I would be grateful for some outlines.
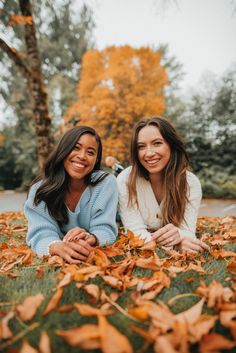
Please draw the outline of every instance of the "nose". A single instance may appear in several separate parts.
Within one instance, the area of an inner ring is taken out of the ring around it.
[[[80,149],[77,154],[77,156],[80,160],[84,160],[86,158],[86,154],[85,150],[81,149]]]
[[[149,156],[150,155],[152,155],[156,153],[156,151],[151,147],[147,147],[145,150],[145,154]]]

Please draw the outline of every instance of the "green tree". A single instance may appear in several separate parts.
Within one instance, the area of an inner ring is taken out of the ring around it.
[[[198,174],[201,179],[205,196],[224,197],[236,197],[236,162],[234,157],[236,153],[236,113],[235,109],[236,103],[236,66],[234,65],[218,80],[213,77],[207,77],[201,86],[207,88],[200,93],[192,95],[190,102],[186,106],[186,110],[182,116],[181,123],[182,128],[181,131],[184,132],[187,143],[187,147],[193,169]]]

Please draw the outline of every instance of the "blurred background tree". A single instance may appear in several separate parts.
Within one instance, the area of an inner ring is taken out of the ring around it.
[[[80,73],[81,60],[84,53],[93,46],[92,34],[94,26],[91,10],[86,6],[82,6],[79,13],[75,14],[72,0],[66,0],[62,2],[58,0],[54,1],[38,0],[40,1],[32,1],[32,8],[36,29],[43,76],[49,99],[49,113],[52,118],[52,132],[56,140],[60,134],[60,126],[66,108],[75,98],[75,89]],[[0,148],[1,155],[12,156],[11,167],[12,185],[6,172],[9,168],[8,158],[1,158],[0,162],[1,178],[1,186],[5,188],[13,188],[26,185],[34,178],[37,172],[38,165],[36,157],[36,140],[34,114],[26,80],[22,75],[17,66],[12,63],[5,52],[1,50],[0,54],[1,84],[0,91],[5,103],[5,118],[6,122],[2,132],[5,138]],[[19,9],[18,1],[2,1],[1,17],[2,21],[0,28],[5,37],[17,48],[17,52],[22,56],[25,49],[23,25],[14,26],[14,33],[11,26],[7,26],[9,19],[9,14],[17,14]],[[14,150],[10,150],[14,144]]]
[[[236,66],[232,65],[221,78],[217,78],[211,75],[204,78],[201,85],[203,92],[194,93],[190,96],[189,100],[185,102],[185,109],[178,117],[176,124],[180,132],[184,136],[192,167],[196,174],[200,177],[205,197],[236,197],[236,161],[235,157],[236,147]]]
[[[139,119],[145,116],[158,115],[162,114],[165,108],[164,97],[164,88],[168,82],[167,74],[163,66],[160,64],[161,56],[160,52],[154,51],[149,48],[134,49],[129,46],[122,46],[120,47],[109,47],[101,51],[95,50],[89,51],[84,55],[81,76],[77,90],[78,96],[77,101],[68,109],[65,119],[67,123],[76,124],[86,124],[96,128],[103,141],[104,155],[115,155],[122,163],[128,163],[129,153],[129,149],[132,127]]]

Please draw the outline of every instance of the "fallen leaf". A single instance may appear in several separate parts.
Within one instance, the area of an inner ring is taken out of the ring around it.
[[[91,324],[86,324],[79,327],[70,329],[68,330],[56,330],[56,334],[59,336],[63,337],[70,346],[75,347],[80,347],[86,349],[96,349],[100,348],[100,331],[97,325]]]
[[[103,353],[132,353],[133,351],[132,347],[127,337],[121,333],[113,326],[108,322],[104,316],[99,316],[99,327],[101,342],[101,349]]]
[[[63,292],[63,288],[61,287],[62,288],[58,288],[57,290],[51,298],[46,307],[43,313],[43,317],[44,316],[48,315],[51,311],[55,309],[55,308],[59,302],[62,296]]]
[[[39,353],[39,351],[34,348],[30,345],[26,339],[23,342],[23,343],[19,352],[20,353]]]
[[[20,317],[22,321],[27,321],[32,319],[36,313],[37,310],[43,301],[44,299],[44,297],[42,293],[38,293],[38,294],[34,296],[30,296],[26,298],[25,299],[22,304],[20,304],[16,306],[16,310]]]
[[[39,347],[40,353],[51,353],[51,346],[50,339],[46,331],[44,329],[41,333],[41,335],[39,343]]]
[[[12,311],[10,311],[7,315],[2,318],[0,322],[0,340],[5,339],[11,338],[14,335],[8,326],[8,322],[14,317],[14,312]]]
[[[230,349],[235,347],[236,345],[236,343],[228,339],[221,335],[216,333],[212,333],[212,334],[205,335],[200,342],[199,349],[200,349],[199,352],[202,353],[221,353],[219,352],[223,349]]]

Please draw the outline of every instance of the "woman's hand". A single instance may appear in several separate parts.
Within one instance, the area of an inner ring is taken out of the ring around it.
[[[73,242],[77,243],[78,242],[82,239],[89,243],[87,244],[93,245],[97,245],[97,239],[95,235],[91,234],[82,228],[78,227],[76,227],[67,232],[63,239],[63,242]]]
[[[65,235],[63,239],[63,242],[66,242],[77,241],[81,239],[87,240],[86,239],[88,238],[89,234],[85,229],[79,227],[75,227],[75,228],[70,229]]]
[[[172,224],[168,224],[163,227],[152,233],[152,240],[155,240],[156,243],[161,246],[173,246],[178,244],[181,242],[181,238],[179,233],[179,229],[175,226]]]
[[[193,252],[197,253],[198,252],[202,252],[205,250],[209,250],[210,248],[207,244],[200,240],[196,238],[193,238],[185,236],[181,241],[178,247],[180,251],[185,252]]]
[[[85,262],[93,249],[89,243],[85,240],[81,239],[77,242],[60,242],[52,243],[49,248],[49,251],[50,255],[57,255],[59,256],[67,262],[73,264],[78,264],[82,261]]]

